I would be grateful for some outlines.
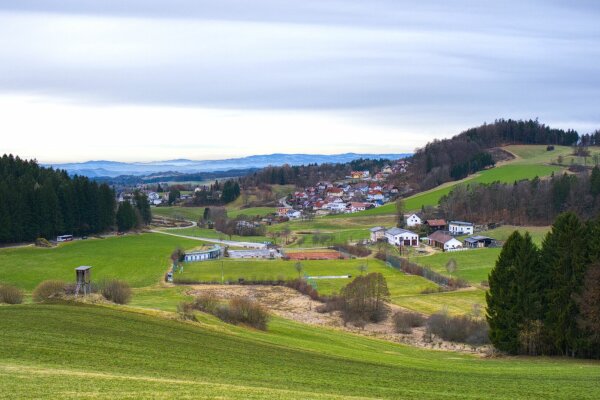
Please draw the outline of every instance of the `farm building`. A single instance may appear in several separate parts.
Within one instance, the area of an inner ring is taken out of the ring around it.
[[[406,217],[406,225],[409,227],[413,227],[418,226],[422,224],[422,219],[416,214],[412,214]]]
[[[464,247],[469,248],[481,248],[488,247],[494,244],[495,240],[492,238],[484,236],[481,236],[477,235],[479,236],[474,236],[464,239],[463,244],[464,242]]]
[[[385,238],[385,234],[386,230],[384,227],[378,226],[376,227],[370,228],[370,239],[373,243],[383,238]]]
[[[210,249],[204,250],[193,251],[185,253],[184,262],[191,262],[204,261],[212,259],[216,259],[220,257],[222,252],[220,246],[216,245]]]
[[[273,259],[281,256],[281,254],[274,249],[252,249],[250,250],[229,250],[228,254],[230,258],[239,259]]]
[[[411,231],[399,228],[392,228],[385,231],[385,236],[388,240],[389,244],[401,246],[419,246],[419,239],[418,234]]]
[[[463,248],[463,244],[461,242],[444,231],[437,231],[428,236],[428,242],[430,246],[434,247],[439,248],[445,251],[450,251]]]
[[[473,235],[474,231],[474,227],[473,223],[461,221],[451,221],[449,224],[449,231],[451,235]]]
[[[444,230],[446,227],[446,221],[443,219],[431,219],[425,221],[425,225],[426,225],[433,230]]]

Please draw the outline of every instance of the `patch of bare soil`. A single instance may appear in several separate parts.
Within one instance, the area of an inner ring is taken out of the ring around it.
[[[204,293],[211,292],[220,299],[225,300],[240,296],[249,298],[258,302],[273,314],[288,319],[303,323],[337,329],[367,336],[428,349],[464,352],[484,356],[490,352],[490,348],[486,346],[474,348],[465,344],[444,341],[434,336],[429,335],[424,327],[414,328],[410,334],[396,334],[391,316],[397,311],[405,310],[398,306],[391,305],[392,311],[387,319],[380,323],[369,323],[362,327],[357,327],[350,324],[345,325],[339,312],[325,313],[317,312],[317,307],[324,303],[315,301],[293,289],[281,286],[239,285],[193,285],[187,294],[194,296]]]

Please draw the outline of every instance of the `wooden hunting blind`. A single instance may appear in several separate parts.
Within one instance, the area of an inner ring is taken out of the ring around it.
[[[91,293],[91,266],[82,266],[75,268],[76,274],[76,286],[75,295],[77,295],[81,289],[84,295]]]

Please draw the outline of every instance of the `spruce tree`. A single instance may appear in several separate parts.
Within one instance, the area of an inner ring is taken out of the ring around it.
[[[547,274],[546,279],[545,304],[544,327],[549,340],[549,344],[557,354],[575,356],[580,347],[581,333],[576,322],[578,315],[578,308],[574,295],[581,292],[588,256],[587,230],[584,225],[574,213],[564,213],[558,217],[543,243],[541,254],[541,263],[542,271]]]
[[[490,328],[489,332],[490,340],[497,349],[514,354],[518,353],[519,347],[518,337],[520,326],[521,312],[514,307],[517,300],[516,288],[517,276],[515,267],[523,239],[522,235],[516,230],[510,236],[505,243],[493,269],[489,275],[489,290],[486,294],[487,310],[487,320]]]

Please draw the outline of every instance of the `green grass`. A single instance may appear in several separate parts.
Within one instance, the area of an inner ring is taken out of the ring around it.
[[[253,217],[258,216],[262,217],[266,215],[276,213],[277,209],[273,207],[252,207],[250,208],[245,208],[234,210],[227,210],[227,214],[229,218],[235,218],[241,215],[245,215],[249,217]]]
[[[198,221],[202,216],[204,212],[204,207],[189,207],[172,206],[168,207],[156,207],[152,208],[152,214],[155,216],[159,216],[177,219],[181,219],[193,221]]]
[[[209,229],[196,227],[189,227],[191,228],[173,229],[162,229],[166,232],[177,234],[179,235],[195,237],[211,239],[228,240],[248,242],[260,242],[269,241],[272,240],[264,236],[244,236],[232,235],[231,238],[227,235],[219,232],[213,229]]]
[[[269,325],[269,331],[264,333],[224,324],[209,316],[202,317],[200,324],[185,323],[155,316],[95,306],[49,305],[0,306],[0,318],[2,322],[0,354],[0,396],[10,398],[127,398],[326,399],[358,398],[449,399],[481,398],[496,399],[597,399],[600,395],[600,365],[596,362],[538,358],[481,359],[463,354],[423,350],[328,329],[316,328],[275,318]]]
[[[175,312],[179,303],[183,301],[187,301],[192,299],[192,297],[185,294],[190,289],[184,286],[165,287],[155,286],[150,287],[138,288],[133,289],[133,293],[131,301],[129,305],[142,308]]]
[[[488,279],[488,275],[495,263],[501,250],[500,248],[485,248],[483,249],[477,249],[455,252],[442,252],[427,256],[422,256],[414,259],[414,261],[421,265],[426,266],[445,275],[449,275],[445,267],[448,260],[453,259],[457,261],[457,271],[452,275],[466,280],[473,284],[479,284],[483,281]]]
[[[97,282],[103,278],[117,278],[129,282],[134,288],[151,285],[159,281],[170,266],[169,256],[175,247],[192,248],[198,246],[201,242],[158,234],[142,234],[102,239],[92,239],[61,244],[57,247],[48,249],[31,247],[7,249],[0,250],[0,282],[14,284],[26,290],[32,290],[39,282],[49,279],[75,280],[74,268],[83,265],[92,265],[92,279]]]
[[[363,264],[368,266],[367,272],[380,272],[386,277],[391,296],[410,295],[417,294],[427,288],[435,288],[436,285],[418,276],[410,276],[386,266],[382,261],[374,259],[352,259],[348,260],[311,260],[301,261],[304,269],[303,273],[310,276],[349,275],[356,276],[360,274],[358,267]],[[237,281],[240,277],[249,280],[268,280],[297,278],[298,274],[295,268],[295,261],[273,260],[224,260],[223,265],[223,276],[226,281]],[[175,275],[175,280],[189,280],[215,282],[221,282],[221,261],[207,261],[203,262],[185,264],[183,273]],[[342,287],[349,283],[352,279],[318,279],[317,284],[317,290],[322,294],[331,294],[335,292],[339,292]]]
[[[506,225],[498,228],[493,229],[485,231],[479,232],[478,235],[482,235],[491,237],[497,240],[504,241],[516,230],[520,231],[523,235],[526,231],[530,234],[534,242],[539,246],[542,242],[545,236],[549,231],[551,227],[545,226],[540,227],[534,226],[528,226],[522,227],[510,225]]]
[[[477,288],[470,288],[464,290],[445,292],[426,294],[399,296],[391,299],[394,303],[409,309],[426,314],[432,314],[441,311],[446,311],[451,314],[472,314],[476,305],[482,316],[485,311],[485,292]]]

